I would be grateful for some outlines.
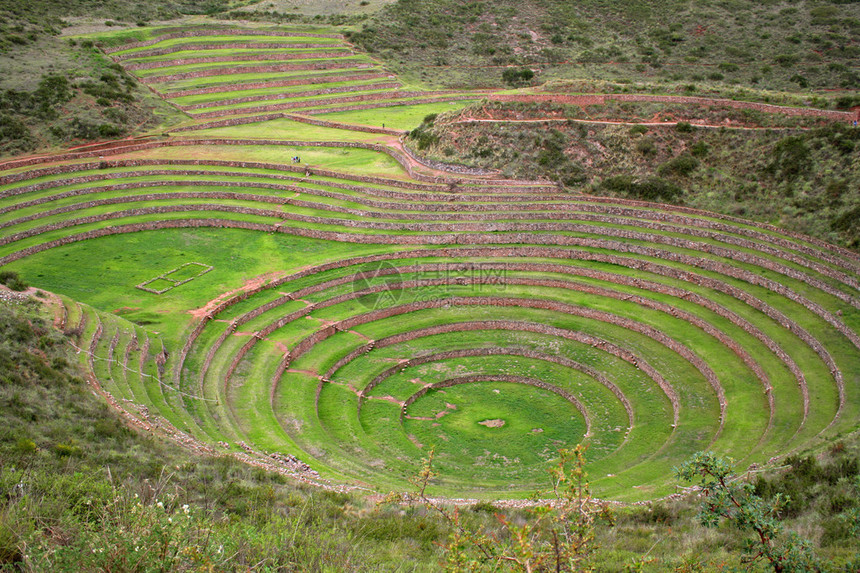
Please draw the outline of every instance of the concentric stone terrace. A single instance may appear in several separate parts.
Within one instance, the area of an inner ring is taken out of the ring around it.
[[[258,29],[187,29],[162,34],[150,40],[104,49],[112,58],[157,93],[194,119],[173,131],[190,131],[221,126],[244,124],[284,117],[303,120],[307,115],[474,98],[474,93],[403,90],[399,81],[368,56],[355,53],[340,34]]]
[[[104,280],[97,261],[87,263],[89,275],[73,268],[76,253],[145,253],[150,245],[182,252],[201,236],[224,243],[167,264],[157,256],[134,258],[138,274],[89,306],[65,298],[64,324],[99,390],[133,422],[204,450],[225,453],[323,485],[384,491],[403,488],[433,447],[439,476],[433,492],[450,497],[521,498],[544,484],[546,463],[560,447],[587,442],[589,473],[598,495],[619,499],[650,499],[674,492],[670,469],[697,451],[710,448],[752,465],[802,449],[854,427],[860,407],[860,255],[813,239],[743,220],[689,209],[575,194],[543,182],[504,181],[464,171],[456,175],[427,168],[405,154],[383,114],[364,125],[331,124],[310,114],[476,98],[476,93],[408,92],[374,60],[353,51],[341,36],[320,31],[182,29],[108,49],[114,59],[190,116],[177,136],[112,142],[53,156],[32,157],[0,165],[0,265],[20,272],[38,287],[44,271],[61,294],[95,292]],[[239,253],[264,244],[272,261],[245,274]],[[160,314],[170,314],[174,326],[154,333]],[[144,310],[118,308],[135,298]],[[138,311],[135,324],[121,317]],[[271,135],[296,132],[288,141]]]
[[[269,281],[221,298],[198,313],[198,319],[178,341],[162,340],[124,321],[69,303],[69,328],[79,333],[79,348],[90,351],[94,375],[118,405],[146,424],[159,417],[205,444],[294,457],[328,480],[370,488],[403,487],[420,458],[436,447],[441,493],[460,496],[518,497],[542,483],[544,463],[560,445],[588,442],[590,472],[601,496],[633,499],[669,494],[669,468],[695,451],[711,447],[749,463],[761,463],[839,431],[857,415],[859,258],[850,252],[765,226],[691,210],[567,194],[547,185],[475,180],[433,183],[263,161],[200,158],[202,148],[219,157],[311,153],[295,142],[185,141],[179,146],[157,142],[89,152],[105,156],[96,162],[84,154],[7,171],[0,177],[0,263],[7,264],[55,247],[116,234],[205,227],[292,234],[315,239],[377,246],[372,253],[277,273]],[[360,145],[345,152],[381,155]]]

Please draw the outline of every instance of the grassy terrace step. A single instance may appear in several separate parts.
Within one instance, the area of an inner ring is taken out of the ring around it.
[[[145,50],[156,45],[160,46],[181,43],[208,42],[241,39],[251,41],[273,42],[278,41],[292,42],[299,41],[312,41],[342,43],[344,39],[341,34],[329,33],[308,29],[296,29],[289,31],[281,29],[270,29],[266,30],[256,29],[173,29],[176,31],[166,31],[144,41],[122,43],[103,47],[104,51],[110,54],[119,53],[135,50]]]
[[[804,261],[795,255],[792,254],[793,260],[800,261],[801,266],[806,266],[812,268],[816,268],[827,275],[828,271],[826,266],[820,265],[812,265],[809,263],[804,262]],[[656,227],[651,227],[661,230],[667,230],[673,228],[677,232],[679,232],[680,227],[670,227],[664,225],[660,225]],[[357,212],[353,214],[364,216],[369,214],[366,212]],[[394,205],[401,208],[407,208],[409,205],[402,204],[400,205]],[[616,218],[616,222],[622,223],[624,222],[624,218]],[[589,217],[587,214],[580,217],[584,219],[588,219]],[[379,214],[383,216],[387,215],[392,217],[393,213],[389,214]],[[426,219],[430,219],[434,218],[434,215],[430,216],[424,218]],[[723,235],[721,240],[724,241],[728,238]],[[498,217],[502,219],[506,216],[502,214]],[[146,183],[139,184],[143,187],[146,187]],[[838,276],[842,280],[847,280],[842,276]],[[8,209],[12,209],[12,207],[5,207],[4,210]],[[714,234],[715,237],[719,237],[722,235]],[[494,210],[498,210],[498,207],[492,207]],[[8,192],[15,192],[14,188]],[[307,192],[313,193],[315,191],[311,190]],[[8,218],[11,216],[7,215],[7,216],[3,218]],[[645,223],[638,223],[634,223],[640,225]],[[486,218],[491,218],[494,216],[490,215],[491,216]],[[43,199],[47,199],[47,197],[43,197]],[[343,197],[342,193],[340,197]],[[32,204],[32,200],[30,203]]]
[[[155,352],[151,352],[153,342],[145,331],[119,317],[98,311],[87,305],[75,304],[85,327],[81,336],[80,358],[98,381],[100,391],[104,393],[112,404],[125,411],[129,418],[146,427],[152,423],[153,419],[140,408],[143,407],[174,424],[183,424],[183,416],[173,412],[162,395],[163,387],[155,374]]]
[[[307,50],[351,50],[350,46],[337,43],[305,42],[264,42],[232,41],[221,42],[191,43],[184,43],[169,45],[155,45],[149,48],[111,54],[111,58],[116,62],[151,61],[161,61],[183,56],[187,54],[197,54],[214,56],[257,52],[261,53],[276,50],[284,51]]]
[[[180,80],[219,77],[230,76],[235,81],[242,81],[256,77],[263,78],[272,78],[272,73],[289,72],[306,72],[324,70],[340,70],[371,69],[376,65],[370,61],[359,56],[345,56],[334,60],[330,59],[318,59],[294,60],[287,63],[280,63],[276,61],[264,62],[249,61],[245,62],[220,63],[173,66],[169,68],[159,68],[151,70],[140,70],[135,73],[146,84],[160,84]]]
[[[200,109],[217,105],[227,105],[251,98],[256,98],[250,101],[260,101],[290,97],[300,97],[310,95],[321,95],[327,93],[343,93],[373,89],[396,89],[402,85],[398,82],[392,82],[388,77],[378,77],[366,80],[317,82],[293,86],[275,87],[242,90],[234,89],[229,91],[171,98],[172,102],[187,110]],[[229,86],[233,88],[238,86]]]
[[[317,44],[306,44],[284,45],[269,44],[256,47],[240,48],[227,46],[210,45],[202,47],[189,46],[183,49],[172,50],[168,53],[160,53],[156,55],[135,54],[122,60],[123,66],[129,69],[130,65],[148,63],[160,63],[189,58],[214,58],[231,57],[236,60],[240,60],[250,55],[274,55],[281,54],[286,55],[290,54],[337,53],[353,53],[348,46],[332,45],[321,46]]]
[[[429,204],[401,201],[378,201],[348,189],[342,190],[345,185],[332,180],[321,186],[310,183],[308,179],[279,174],[243,173],[236,171],[194,170],[184,175],[170,168],[139,177],[133,172],[84,172],[88,181],[99,181],[100,185],[91,188],[87,183],[62,185],[65,181],[55,179],[56,188],[45,179],[37,183],[39,191],[23,193],[29,186],[6,186],[3,192],[16,199],[0,200],[0,226],[8,226],[12,220],[63,209],[70,210],[82,201],[81,197],[97,193],[100,200],[111,197],[137,200],[126,191],[140,188],[141,192],[154,190],[165,194],[181,188],[184,177],[194,177],[186,182],[196,187],[206,185],[221,186],[227,182],[248,183],[248,187],[236,187],[237,198],[246,193],[253,199],[265,202],[312,206],[365,217],[389,218],[416,210],[429,212],[417,212],[408,216],[424,220],[519,220],[539,216],[528,211],[564,211],[555,217],[641,226],[655,230],[671,230],[678,233],[702,223],[716,230],[707,233],[725,242],[739,241],[744,229],[681,217],[675,218],[680,225],[645,221],[654,213],[641,209],[619,209],[615,207],[589,204],[583,201],[551,202],[552,195],[527,197],[530,201],[541,201],[522,206],[518,195],[471,196],[456,194],[431,196],[438,200],[454,198],[457,204],[445,203]],[[838,268],[841,260],[813,250],[798,250],[796,244],[785,240],[776,242],[780,247],[805,255],[822,257],[826,264],[822,268]],[[516,204],[493,203],[465,204],[463,199],[516,201]],[[760,233],[746,232],[747,236],[765,241],[777,239]],[[423,199],[421,194],[399,193],[398,199]],[[294,199],[296,193],[319,196],[316,200]],[[619,213],[608,221],[600,211]],[[359,206],[376,207],[377,211],[357,210]],[[162,189],[163,183],[174,185],[175,181],[175,188]],[[374,196],[373,188],[365,188],[365,193]],[[170,181],[162,181],[161,174],[170,177]],[[664,213],[660,220],[672,221]],[[113,192],[111,186],[120,184],[120,188]],[[275,192],[282,189],[285,193],[281,195]],[[301,183],[293,186],[286,182]],[[839,277],[849,282],[851,278]],[[738,239],[732,239],[737,231]],[[460,212],[450,211],[456,207]]]
[[[822,273],[826,276],[835,279],[848,280],[848,277],[842,273],[835,271],[824,265],[814,264],[797,255],[790,255],[786,252],[781,255],[787,260],[789,260],[794,263],[799,263],[799,268],[806,267],[816,270]],[[802,279],[818,286],[827,290],[821,281],[812,277],[806,277],[805,279],[801,276]],[[296,214],[292,218],[298,217],[297,221],[303,218],[310,223],[311,219],[307,219],[307,216],[300,214],[303,210],[301,207],[292,211]],[[731,252],[721,247],[715,247],[716,249],[713,253],[731,257],[732,258]],[[565,224],[559,224],[557,225],[542,225],[540,228],[550,229],[555,228],[561,230],[574,227],[566,227]],[[440,231],[456,228],[458,224],[448,225],[435,224],[435,226]],[[378,222],[375,226],[382,229],[387,228],[398,228],[390,226],[395,223]],[[30,224],[24,226],[32,228],[36,222],[39,222],[38,219],[33,219],[37,215],[30,215],[30,217],[26,217],[22,220],[30,219]],[[460,228],[464,230],[469,230],[480,231],[482,227],[481,226],[470,225],[472,226],[461,226]],[[305,211],[304,212],[313,217],[325,213],[320,213],[315,210]],[[242,203],[238,203],[226,201],[224,203],[225,209],[232,205],[238,207]],[[265,215],[266,216],[272,216],[273,214],[270,209],[263,211],[255,211]],[[787,273],[787,270],[780,271],[780,269],[788,269],[789,267],[777,265],[774,269],[780,272]],[[364,217],[368,215],[368,213],[359,211],[352,215]],[[391,218],[396,218],[396,213],[379,214]],[[850,295],[847,292],[842,298],[847,302],[851,301]],[[642,223],[635,221],[626,221],[627,224],[637,225]],[[772,249],[767,254],[779,254],[780,251]],[[522,229],[529,229],[528,223],[522,223]],[[604,229],[603,234],[609,233],[611,236],[612,232],[610,229]],[[433,230],[434,224],[430,223],[430,227],[425,227],[426,230]],[[338,224],[344,224],[349,219],[339,219],[340,223]],[[680,232],[684,230],[680,227],[674,227],[675,231]],[[369,222],[364,225],[371,229],[374,226]],[[6,239],[7,242],[15,236],[10,234]],[[3,224],[6,225],[16,222],[14,219]],[[579,225],[578,229],[584,230],[587,228]],[[73,209],[75,205],[71,205],[66,207],[69,209]],[[659,241],[659,237],[653,237],[652,240]],[[323,207],[324,210],[327,206],[323,205],[317,205],[317,207]],[[837,291],[827,291],[837,295]],[[617,219],[618,222],[624,222],[624,219]],[[729,237],[723,236],[722,241],[724,241]],[[286,214],[282,215],[286,217],[291,217],[291,215]],[[177,205],[177,209],[182,209],[181,205]],[[196,206],[195,209],[200,209],[202,206]],[[532,215],[526,215],[526,217],[530,217]],[[671,240],[670,242],[666,244],[672,244]],[[100,212],[104,212],[103,208]],[[501,217],[505,217],[504,213]],[[109,203],[113,201],[106,201]],[[586,216],[582,218],[589,218]],[[12,231],[17,230],[13,228]],[[718,237],[721,235],[714,235]]]
[[[129,66],[130,71],[147,83],[165,81],[155,78],[164,77],[182,79],[182,74],[197,73],[199,77],[219,76],[248,73],[275,71],[298,71],[338,69],[353,67],[359,68],[371,65],[371,60],[361,55],[339,52],[332,54],[321,52],[286,53],[277,52],[270,54],[263,54],[258,57],[249,56],[230,59],[224,58],[214,58],[208,61],[183,63],[183,60],[174,60],[165,62],[160,66],[139,69]]]
[[[47,229],[46,224],[61,228],[89,222],[157,212],[159,208],[165,212],[202,211],[204,216],[211,211],[234,211],[248,215],[256,215],[316,224],[323,223],[360,229],[384,231],[414,231],[443,233],[454,231],[480,233],[490,231],[523,232],[544,231],[590,233],[623,239],[627,238],[710,253],[716,257],[726,258],[768,268],[787,277],[793,276],[856,307],[857,303],[853,293],[857,288],[857,280],[826,265],[814,263],[803,257],[773,248],[757,247],[763,252],[774,259],[763,258],[753,250],[758,244],[739,239],[735,242],[746,249],[748,253],[736,254],[735,250],[723,246],[732,237],[711,232],[704,233],[719,240],[709,242],[698,240],[694,242],[676,240],[690,228],[660,224],[655,227],[665,234],[637,231],[635,227],[648,223],[621,218],[590,218],[601,225],[560,222],[550,223],[506,220],[504,214],[497,220],[490,222],[439,223],[430,221],[418,224],[392,221],[398,217],[396,213],[379,214],[389,220],[372,221],[366,220],[367,213],[347,213],[347,217],[330,218],[323,205],[321,211],[315,208],[293,207],[289,212],[257,207],[252,203],[222,199],[218,204],[202,203],[194,205],[187,202],[156,201],[144,196],[146,202],[129,210],[110,206],[114,201],[106,200],[94,205],[87,203],[80,205],[86,209],[86,217],[75,216],[74,205],[45,212],[47,216],[45,223],[36,214],[2,223],[9,233],[0,243],[7,244]],[[831,286],[828,280],[845,282],[854,288],[846,292]],[[588,216],[573,213],[570,218],[589,221]],[[821,278],[809,274],[808,270],[814,270]],[[151,184],[143,181],[144,190]]]
[[[238,91],[250,89],[308,85],[338,81],[353,81],[371,79],[385,79],[392,80],[393,76],[384,72],[379,68],[347,68],[335,70],[318,70],[312,73],[306,71],[302,71],[262,74],[237,74],[225,77],[218,77],[194,78],[172,82],[168,84],[152,84],[151,86],[170,98],[209,93],[218,93]]]
[[[303,360],[301,363],[297,362],[295,368],[298,369],[302,370],[307,367],[306,366],[304,359]],[[305,394],[310,394],[310,392],[306,392]]]
[[[279,37],[252,36],[238,34],[216,36],[177,38],[165,40],[147,46],[117,50],[108,52],[112,58],[121,60],[146,54],[155,50],[172,49],[180,50],[187,49],[203,50],[208,46],[230,46],[239,43],[253,44],[263,46],[281,46],[288,48],[297,44],[303,45],[307,44],[333,47],[343,45],[342,40],[335,38],[320,38],[304,36]]]
[[[250,66],[264,63],[275,64],[282,62],[290,62],[298,64],[307,63],[319,60],[336,60],[349,59],[357,61],[365,61],[363,57],[357,55],[350,51],[334,50],[330,51],[310,50],[300,50],[296,51],[274,51],[259,53],[252,52],[230,56],[177,57],[173,59],[136,63],[124,62],[126,70],[140,76],[145,77],[154,73],[169,74],[197,70],[206,70],[233,65]]]
[[[227,119],[205,119],[198,114],[193,120],[185,122],[170,130],[171,134],[177,135],[187,131],[197,131],[214,128],[269,121],[286,117],[285,111],[307,115],[316,115],[344,111],[367,110],[380,110],[386,108],[434,103],[453,102],[465,103],[474,101],[473,96],[469,94],[434,94],[428,91],[429,95],[410,95],[406,97],[393,97],[367,102],[359,102],[337,103],[324,105],[325,101],[318,104],[313,100],[309,100],[306,106],[288,106],[277,108],[271,111],[253,113],[247,110],[238,110]],[[244,118],[243,122],[235,121]]]
[[[309,96],[291,93],[247,102],[230,103],[221,105],[213,105],[193,110],[187,110],[194,118],[212,118],[228,115],[261,113],[286,109],[302,109],[319,108],[327,106],[349,104],[361,104],[378,100],[391,102],[399,99],[422,98],[428,98],[436,96],[458,95],[445,93],[405,91],[401,93],[386,87],[370,87],[345,94],[316,94]]]

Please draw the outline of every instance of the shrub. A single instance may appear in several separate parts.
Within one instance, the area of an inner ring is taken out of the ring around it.
[[[835,101],[835,107],[838,109],[846,110],[856,106],[860,105],[860,96],[854,95],[849,95],[847,96],[842,96],[838,97]]]
[[[17,273],[12,271],[0,271],[0,284],[3,284],[12,290],[17,291],[23,291],[27,289],[29,285],[21,279]]]
[[[798,60],[797,56],[793,54],[781,54],[776,57],[775,60],[780,66],[788,68],[796,64]]]
[[[601,187],[608,191],[632,198],[651,201],[665,200],[669,201],[675,199],[682,194],[682,189],[671,182],[658,177],[650,177],[639,181],[628,175],[620,175],[607,178],[601,183]]]
[[[657,168],[657,173],[661,175],[674,174],[684,176],[688,175],[696,169],[699,165],[699,161],[690,154],[684,153],[664,163]]]
[[[775,145],[773,155],[774,159],[768,167],[769,172],[779,175],[782,178],[789,181],[794,180],[811,169],[811,156],[810,151],[804,139],[800,136],[790,136],[781,140]]]
[[[423,123],[428,124],[433,124],[438,116],[438,114],[436,113],[432,113],[427,115],[423,118]]]
[[[803,76],[799,74],[794,74],[789,80],[793,82],[798,84],[800,88],[805,88],[809,86],[809,81]]]
[[[636,150],[643,155],[648,156],[652,156],[657,154],[657,148],[655,142],[650,138],[642,138],[637,142],[636,146]]]
[[[629,132],[631,135],[644,134],[648,132],[649,130],[648,126],[643,125],[639,124],[641,125],[635,125],[630,128]]]
[[[534,78],[534,73],[531,69],[525,68],[516,69],[514,68],[506,68],[502,74],[502,78],[505,83],[512,86],[520,86],[528,84]]]
[[[29,286],[27,283],[19,279],[12,279],[5,284],[12,290],[19,292],[26,290]]]
[[[422,150],[426,149],[434,144],[439,140],[438,136],[425,129],[429,126],[427,124],[423,124],[409,133],[409,138],[416,141],[418,149]]]
[[[676,131],[683,133],[688,133],[693,131],[693,126],[688,122],[684,122],[682,121],[677,123],[675,127]]]
[[[690,149],[690,153],[695,157],[703,157],[708,154],[709,148],[708,144],[703,141],[699,141],[692,145]]]

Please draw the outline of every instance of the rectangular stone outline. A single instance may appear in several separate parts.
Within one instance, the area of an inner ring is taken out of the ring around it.
[[[213,270],[213,266],[197,262],[187,262],[175,268],[165,272],[158,276],[148,280],[135,286],[135,288],[157,295],[163,294],[179,286],[197,278]],[[169,275],[191,265],[197,265],[205,268],[196,275],[181,281],[177,281],[166,277]],[[174,284],[166,288],[159,290],[147,288],[147,285],[159,280],[165,280]]]

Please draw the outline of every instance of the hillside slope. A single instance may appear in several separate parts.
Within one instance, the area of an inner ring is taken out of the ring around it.
[[[353,40],[364,49],[392,63],[394,70],[431,84],[458,87],[503,85],[502,66],[524,66],[537,71],[536,83],[559,77],[625,80],[652,78],[675,82],[712,82],[786,89],[826,88],[855,89],[860,87],[857,59],[860,54],[860,4],[819,0],[759,2],[736,0],[729,2],[691,2],[687,0],[642,0],[622,2],[599,0],[564,2],[553,0],[499,0],[462,3],[451,0],[402,0],[382,10]],[[498,67],[489,74],[479,68]]]
[[[411,132],[409,143],[417,152],[432,159],[501,170],[509,177],[545,178],[562,184],[574,191],[678,204],[763,221],[854,248],[860,243],[857,215],[860,210],[860,167],[855,159],[860,143],[860,131],[847,124],[823,122],[814,118],[794,118],[717,106],[712,108],[677,104],[612,102],[590,106],[483,102],[443,115]]]

